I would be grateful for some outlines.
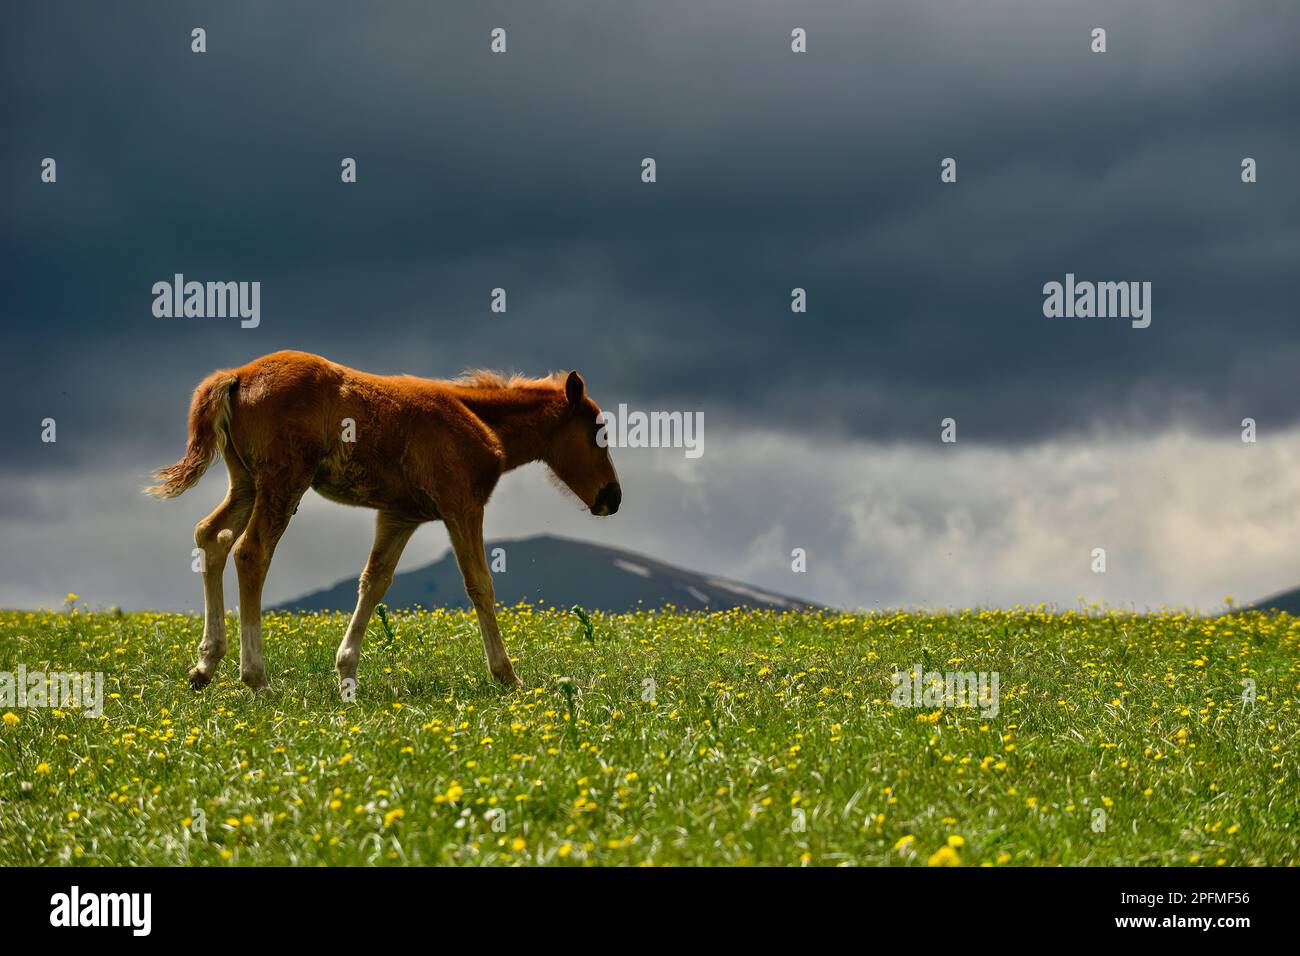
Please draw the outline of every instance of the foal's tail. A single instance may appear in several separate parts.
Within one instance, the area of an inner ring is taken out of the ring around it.
[[[195,390],[189,411],[187,448],[184,457],[176,463],[157,469],[153,474],[160,484],[144,489],[145,493],[160,498],[171,498],[179,495],[198,481],[219,451],[225,451],[227,428],[230,417],[230,392],[239,380],[234,373],[228,370],[215,372],[207,377]]]

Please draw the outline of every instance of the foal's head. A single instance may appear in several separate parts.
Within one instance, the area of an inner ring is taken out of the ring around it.
[[[565,381],[566,410],[547,447],[543,460],[552,471],[589,509],[593,515],[604,516],[616,513],[621,501],[621,490],[608,447],[602,447],[597,440],[599,407],[586,395],[584,379],[574,370]]]

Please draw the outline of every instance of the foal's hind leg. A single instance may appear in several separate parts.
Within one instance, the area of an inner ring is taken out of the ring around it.
[[[309,483],[309,478],[299,483],[258,483],[251,515],[246,529],[235,545],[233,552],[239,579],[241,628],[240,633],[240,678],[246,684],[254,690],[268,687],[261,647],[261,598],[264,581],[275,548]]]
[[[229,465],[230,486],[221,505],[195,527],[195,542],[203,554],[204,620],[203,635],[198,648],[198,662],[188,675],[190,686],[196,690],[202,689],[212,680],[217,666],[227,650],[223,585],[223,575],[228,555],[235,539],[243,532],[253,506],[253,490],[251,480],[240,464]]]
[[[361,647],[372,613],[391,583],[395,568],[405,546],[418,524],[381,512],[377,515],[375,538],[367,564],[360,577],[357,606],[335,657],[341,692],[346,696],[350,690],[348,682],[352,680],[354,687]]]

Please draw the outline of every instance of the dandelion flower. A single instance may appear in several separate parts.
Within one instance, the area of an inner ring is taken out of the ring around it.
[[[954,848],[950,846],[943,846],[928,858],[927,865],[933,867],[944,867],[961,866],[961,861],[960,857]]]

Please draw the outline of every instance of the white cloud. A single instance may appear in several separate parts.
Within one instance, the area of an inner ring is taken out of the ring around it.
[[[619,449],[615,455],[626,494],[618,516],[597,520],[553,488],[539,465],[505,476],[488,509],[488,537],[557,533],[617,546],[709,574],[725,576],[781,593],[846,606],[1015,604],[1049,601],[1071,606],[1080,598],[1123,605],[1216,607],[1228,594],[1244,602],[1300,583],[1300,429],[1243,444],[1233,432],[1218,440],[1173,431],[1151,439],[1105,436],[1017,448],[841,442],[770,432],[710,433],[705,456],[686,463],[679,450]],[[0,496],[25,505],[1,518],[0,601],[9,606],[56,605],[69,590],[96,604],[198,609],[200,582],[190,570],[191,528],[221,499],[225,477],[219,464],[198,486],[176,501],[157,502],[138,496],[142,470],[108,467],[92,475],[0,480]],[[265,593],[269,604],[358,574],[368,554],[373,516],[308,495],[277,550]],[[407,571],[441,555],[448,545],[444,529],[429,526],[416,534],[400,567]],[[808,552],[808,573],[792,573],[789,551],[798,546]],[[1106,548],[1108,572],[1091,573],[1092,549]],[[228,605],[236,602],[232,569],[227,578]]]

